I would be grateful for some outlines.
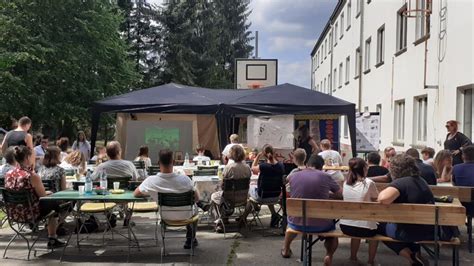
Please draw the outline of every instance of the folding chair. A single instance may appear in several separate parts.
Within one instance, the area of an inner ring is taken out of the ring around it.
[[[160,168],[159,165],[151,165],[153,166],[149,166],[148,169],[148,176],[153,175],[155,175],[160,172]]]
[[[128,207],[130,215],[130,217],[134,213],[155,213],[156,218],[155,221],[155,238],[156,246],[158,246],[158,206],[157,202],[153,201],[149,201],[151,202],[132,202],[128,203]]]
[[[136,168],[139,175],[142,180],[146,178],[147,177],[147,173],[145,163],[144,161],[133,161],[133,163],[135,167]]]
[[[246,178],[242,179],[224,179],[223,182],[222,200],[222,204],[219,205],[212,201],[210,209],[215,211],[216,215],[216,221],[222,225],[224,232],[224,238],[226,238],[226,229],[225,224],[223,219],[230,218],[237,208],[238,209],[245,208],[248,200],[248,194],[250,183],[250,178]],[[223,205],[227,205],[232,211],[229,216],[225,211]]]
[[[174,221],[176,220],[169,220],[163,219],[163,213],[168,212],[188,212],[193,213],[195,209],[195,202],[194,191],[190,191],[183,193],[158,193],[158,200],[159,210],[161,221],[161,233],[162,239],[161,260],[166,254],[167,256],[165,241],[167,229],[169,227],[185,227],[191,225],[192,230],[191,235],[191,251],[189,255],[192,257],[194,254],[194,245],[195,236],[197,229],[197,223],[200,215],[196,214],[186,220]],[[178,207],[184,207],[181,209],[176,210],[177,206]],[[183,208],[188,207],[190,208]]]
[[[120,183],[119,188],[122,189],[128,189],[130,182],[132,179],[132,177],[130,176],[125,176],[121,177],[108,177],[107,180],[107,187],[108,189],[112,189],[114,188],[113,185],[114,182],[118,182]]]
[[[262,205],[280,205],[280,209],[275,209],[275,213],[278,214],[282,208],[281,207],[281,200],[280,196],[273,196],[281,194],[281,188],[278,190],[267,191],[263,190],[260,199],[255,199],[249,196],[249,201],[251,204],[251,213],[253,217],[249,224],[255,223],[256,226],[260,227],[262,231],[262,235],[265,236],[265,227],[262,222],[260,218],[260,213]]]
[[[22,190],[18,191],[1,188],[8,222],[15,234],[8,243],[4,251],[3,258],[5,258],[7,251],[14,240],[19,237],[25,240],[27,244],[28,252],[27,260],[29,261],[31,252],[40,237],[41,231],[36,229],[42,224],[46,225],[46,220],[56,213],[53,211],[41,219],[37,219],[37,214],[34,213],[33,208],[33,202],[31,190]],[[25,216],[28,218],[22,217],[17,217],[14,215],[14,211],[17,206],[22,206],[26,211]],[[23,230],[28,224],[32,229],[32,245],[23,231]],[[34,236],[35,232],[38,235]]]

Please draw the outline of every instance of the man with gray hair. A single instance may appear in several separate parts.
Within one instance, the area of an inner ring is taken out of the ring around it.
[[[97,166],[93,174],[93,178],[98,178],[98,173],[105,171],[108,177],[128,177],[128,176],[132,177],[132,180],[137,180],[138,176],[138,173],[133,163],[129,161],[121,159],[122,152],[120,143],[117,141],[112,141],[107,144],[106,149],[107,156],[109,157],[109,160]]]
[[[239,142],[239,136],[236,134],[231,134],[229,138],[230,142],[224,149],[222,152],[222,157],[225,164],[229,164],[234,162],[230,157],[230,149],[235,145],[240,145]]]

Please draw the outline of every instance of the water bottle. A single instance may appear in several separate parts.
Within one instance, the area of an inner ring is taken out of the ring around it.
[[[92,180],[90,171],[87,171],[87,173],[85,181],[85,185],[84,190],[85,194],[92,194]]]
[[[185,155],[184,162],[183,166],[187,166],[189,163],[189,155],[187,152]]]
[[[100,186],[102,189],[106,189],[108,188],[107,175],[105,171],[106,170],[103,170],[100,175]]]

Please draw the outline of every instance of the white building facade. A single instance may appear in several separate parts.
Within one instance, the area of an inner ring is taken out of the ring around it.
[[[411,147],[420,148],[428,146],[438,150],[442,149],[446,134],[445,122],[449,120],[459,120],[459,130],[472,139],[474,132],[473,116],[474,86],[474,0],[340,0],[312,52],[312,89],[338,97],[356,104],[359,111],[381,112],[381,135],[380,148],[392,146],[401,151]],[[341,129],[341,142],[346,148],[349,143],[347,126],[343,118]],[[409,12],[415,9],[431,10],[431,12]],[[407,12],[416,17],[406,17]]]

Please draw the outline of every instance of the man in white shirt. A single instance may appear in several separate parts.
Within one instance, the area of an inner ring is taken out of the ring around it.
[[[37,157],[44,157],[46,149],[48,148],[49,142],[49,137],[47,136],[42,136],[41,139],[40,145],[38,145],[34,147],[35,155]]]
[[[173,172],[173,152],[165,148],[165,150],[160,150],[159,157],[160,173],[154,176],[150,176],[144,180],[142,184],[134,191],[134,196],[139,197],[150,195],[154,200],[158,201],[158,193],[184,193],[195,189],[192,180],[187,176],[178,174]],[[186,220],[197,214],[197,207],[194,205],[191,211],[190,206],[185,206],[181,207],[168,207],[164,210],[165,206],[161,211],[162,215],[161,219],[166,220]],[[193,225],[187,225],[186,241],[184,245],[185,249],[191,249],[191,243],[192,235],[196,233],[192,229]],[[199,198],[197,191],[195,191],[195,202],[198,202]],[[194,236],[193,245],[197,247],[198,243]],[[193,226],[197,229],[197,224]]]
[[[229,136],[230,144],[226,145],[222,153],[223,160],[225,164],[229,164],[235,162],[231,159],[230,158],[230,149],[235,145],[241,145],[237,142],[239,142],[239,137],[237,134],[233,134]]]
[[[326,139],[322,139],[320,143],[320,147],[322,151],[317,155],[319,155],[324,159],[326,167],[327,166],[338,166],[342,165],[342,158],[338,152],[331,149],[331,144],[330,140]],[[341,171],[330,170],[326,172],[337,182],[342,184],[343,180],[344,182],[344,177]]]
[[[107,155],[110,159],[106,162],[102,163],[97,166],[92,176],[94,179],[98,179],[98,173],[100,173],[104,170],[108,178],[121,177],[128,177],[128,176],[132,177],[132,180],[137,180],[138,176],[138,173],[133,163],[129,161],[121,159],[121,144],[117,141],[112,141],[107,144],[106,149]]]

